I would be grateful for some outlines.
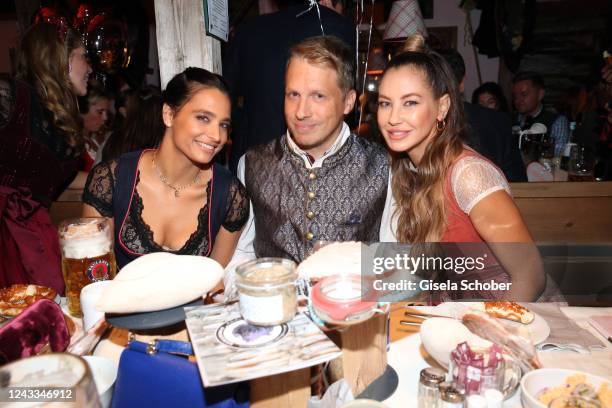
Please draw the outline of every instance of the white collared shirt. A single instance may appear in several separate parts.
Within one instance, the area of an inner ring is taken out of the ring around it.
[[[245,262],[256,258],[253,243],[256,235],[254,212],[252,204],[250,202],[250,211],[248,220],[244,227],[240,237],[234,254],[231,260],[225,269],[225,275],[224,279],[226,299],[231,299],[236,297],[234,282],[235,270],[237,266]],[[325,160],[329,157],[334,154],[344,145],[351,135],[350,130],[347,124],[343,122],[343,125],[339,135],[333,145],[319,158],[312,163],[310,161],[309,155],[296,145],[288,132],[282,137],[286,137],[287,143],[289,148],[303,159],[307,169],[316,168],[320,168]],[[387,195],[380,225],[379,236],[380,242],[396,242],[395,234],[392,229],[392,223],[393,213],[395,209],[395,203],[392,198],[391,183],[391,172],[389,172]],[[237,168],[237,175],[239,180],[245,185],[245,155],[240,158]]]
[[[319,158],[312,163],[310,161],[310,155],[304,151],[295,143],[287,130],[285,137],[289,148],[303,159],[307,169],[320,168],[325,160],[330,156],[336,153],[346,142],[351,135],[350,130],[347,124],[343,122],[339,135],[329,149]],[[244,168],[243,155],[238,165],[238,174],[240,179],[240,167],[242,162],[242,172],[244,176]]]

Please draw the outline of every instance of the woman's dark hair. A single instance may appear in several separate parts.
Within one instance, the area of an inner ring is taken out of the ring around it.
[[[509,112],[507,100],[504,95],[501,86],[494,82],[486,82],[474,90],[472,97],[472,104],[478,104],[478,102],[480,95],[487,93],[491,95],[497,99],[499,108],[499,111],[505,112]]]
[[[202,68],[190,67],[185,69],[182,73],[176,75],[170,80],[162,94],[162,102],[166,104],[176,112],[182,108],[196,93],[202,89],[211,88],[217,89],[229,97],[229,90],[223,78],[219,75],[210,72]]]
[[[122,96],[125,98],[126,116],[123,120],[120,114],[115,117],[119,123],[115,131],[109,138],[103,149],[103,161],[110,160],[117,158],[122,154],[128,152],[141,149],[152,148],[158,146],[165,132],[165,126],[162,119],[162,106],[161,95],[158,89],[154,87],[146,87],[141,89],[124,91]]]

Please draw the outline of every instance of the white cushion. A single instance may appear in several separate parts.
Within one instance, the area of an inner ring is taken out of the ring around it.
[[[354,242],[337,242],[326,245],[319,249],[304,260],[297,268],[298,275],[303,278],[312,279],[318,279],[329,276],[348,274],[361,274],[361,242]]]
[[[203,296],[219,283],[223,275],[223,268],[219,263],[212,259],[201,256],[177,255],[161,252],[145,255],[133,261],[124,267],[104,291],[95,307],[99,310],[108,313],[130,313],[156,311],[171,308],[182,305]]]

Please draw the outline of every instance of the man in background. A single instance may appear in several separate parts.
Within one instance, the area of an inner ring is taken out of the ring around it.
[[[316,7],[309,8],[306,1],[297,1],[279,0],[280,11],[270,14],[261,15],[238,28],[223,65],[223,74],[228,83],[232,98],[232,145],[230,155],[230,169],[235,172],[238,161],[248,148],[264,143],[279,137],[285,132],[286,126],[283,113],[285,68],[290,47],[307,38],[322,35],[321,25],[325,34],[338,37],[348,45],[354,56],[355,36],[355,25],[341,15],[343,4],[342,0],[323,0],[319,2],[320,22]]]
[[[505,113],[492,110],[473,104],[464,101],[464,109],[468,125],[468,137],[467,144],[475,150],[486,157],[498,166],[504,173],[509,182],[526,182],[527,178],[523,161],[517,143],[512,136],[512,124],[510,116]],[[460,93],[464,93],[465,69],[465,63],[462,56],[455,50],[444,50],[439,53],[445,58],[452,68],[459,86]]]
[[[549,109],[544,108],[542,103],[545,93],[545,87],[544,82],[541,76],[532,72],[523,72],[516,75],[513,80],[513,87],[512,89],[513,101],[517,114],[514,118],[513,124],[520,126],[522,130],[530,128],[533,123],[540,123],[546,126],[548,135],[555,141],[555,157],[561,155],[568,141],[570,132],[567,118]]]

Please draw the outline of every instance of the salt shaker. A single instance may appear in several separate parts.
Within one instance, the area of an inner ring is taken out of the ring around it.
[[[438,384],[442,383],[445,379],[445,372],[439,368],[429,367],[420,371],[420,377],[418,389],[418,408],[437,408],[437,404],[439,397]]]

